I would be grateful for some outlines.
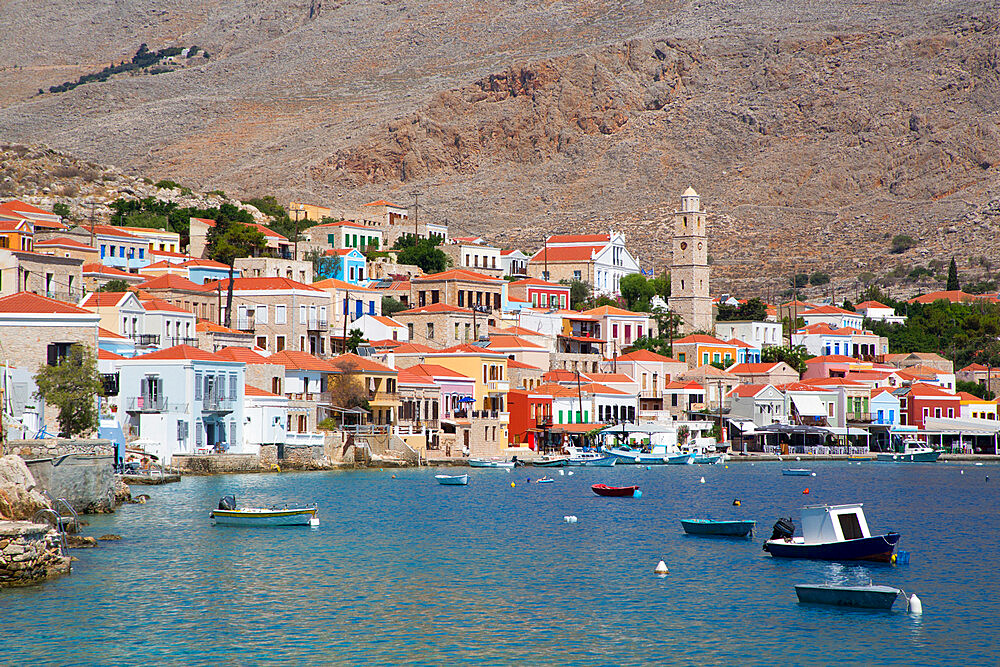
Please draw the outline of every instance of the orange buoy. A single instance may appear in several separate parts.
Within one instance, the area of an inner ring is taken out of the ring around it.
[[[809,489],[807,488],[803,490],[803,494],[809,494]]]

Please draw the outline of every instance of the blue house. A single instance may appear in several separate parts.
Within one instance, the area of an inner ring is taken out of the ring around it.
[[[347,249],[332,249],[327,251],[327,255],[338,257],[340,260],[332,271],[325,267],[321,267],[321,271],[316,275],[316,279],[334,278],[354,285],[363,286],[369,281],[366,275],[366,260],[364,255],[354,248]]]

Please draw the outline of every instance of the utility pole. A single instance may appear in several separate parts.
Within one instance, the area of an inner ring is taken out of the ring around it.
[[[342,353],[347,353],[347,339],[346,335],[347,331],[347,324],[350,301],[350,297],[349,290],[345,290],[345,298],[344,302],[342,343]]]
[[[417,243],[418,235],[418,226],[419,204],[419,196],[423,193],[418,190],[415,190],[410,193],[414,196],[414,245],[418,244]]]
[[[299,217],[302,212],[302,209],[294,209],[292,211],[295,215],[295,231],[293,256],[293,260],[298,260],[297,247],[299,233]]]
[[[549,281],[548,263],[547,250],[547,240],[548,236],[547,235],[543,237],[543,247],[544,269],[544,280]],[[572,308],[572,303],[570,303],[570,308]]]
[[[88,201],[84,203],[85,207],[89,208],[90,212],[89,218],[90,222],[91,234],[91,246],[96,248],[95,243],[95,231],[94,210],[98,204],[96,202]]]
[[[583,423],[582,421],[584,413],[583,411],[581,382],[580,373],[578,369],[576,371],[576,376],[578,388],[578,394],[579,416],[580,421],[577,423]],[[582,440],[582,433],[581,438]]]

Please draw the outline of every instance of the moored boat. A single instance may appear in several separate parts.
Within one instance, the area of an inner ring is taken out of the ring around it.
[[[789,519],[779,519],[774,525],[771,538],[764,543],[763,549],[775,557],[843,561],[863,561],[889,562],[900,537],[899,533],[891,532],[882,535],[872,536],[869,530],[861,503],[839,505],[818,505],[803,507],[802,512],[802,536],[794,537],[794,523]]]
[[[468,460],[470,467],[481,468],[515,468],[515,461],[507,461],[492,459],[478,459],[472,458]]]
[[[638,485],[625,487],[614,487],[603,484],[598,484],[592,485],[592,491],[599,496],[610,497],[633,497],[639,488]]]
[[[319,526],[318,507],[314,505],[301,507],[275,506],[267,508],[243,507],[237,507],[235,497],[231,495],[222,498],[217,509],[210,511],[210,518],[213,524],[223,525],[265,527],[305,525]]]
[[[719,463],[723,460],[724,456],[723,454],[717,454],[713,455],[705,454],[696,454],[693,460],[693,464],[715,464]]]
[[[898,452],[894,451],[888,452],[877,453],[876,460],[880,462],[917,463],[936,462],[940,456],[942,452],[926,446],[920,441],[914,438],[905,438],[902,443],[902,451]]]
[[[800,603],[820,604],[875,609],[890,610],[902,592],[900,589],[888,586],[878,585],[857,586],[819,585],[804,585],[795,585],[795,591]]]
[[[815,473],[810,469],[782,469],[782,474],[785,476],[813,476]]]
[[[537,480],[536,479],[536,483],[554,483],[555,479],[548,477],[544,477]]]
[[[569,456],[565,457],[545,457],[531,461],[530,465],[541,467],[565,467],[569,462]]]
[[[695,457],[694,453],[648,453],[626,448],[612,448],[605,450],[607,454],[615,457],[620,464],[639,465],[682,465],[693,464]]]
[[[435,476],[435,478],[440,485],[467,485],[469,478],[468,474],[458,475],[446,475],[440,474]]]
[[[617,461],[616,457],[597,451],[585,450],[574,447],[569,447],[569,454],[568,466],[612,467]]]
[[[755,525],[755,520],[722,520],[700,519],[681,520],[682,527],[687,534],[696,535],[705,535],[735,537],[746,537],[751,533]]]

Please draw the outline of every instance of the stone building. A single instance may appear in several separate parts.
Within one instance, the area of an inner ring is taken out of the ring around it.
[[[712,304],[709,292],[710,272],[707,259],[706,214],[700,207],[700,197],[694,189],[689,187],[682,195],[682,207],[674,215],[673,255],[671,273],[671,295],[669,301],[670,308],[682,317],[681,333],[712,330]]]
[[[74,302],[78,301],[83,293],[83,260],[69,256],[44,255],[33,252],[0,250],[0,297],[24,291],[42,295],[63,301]]]

